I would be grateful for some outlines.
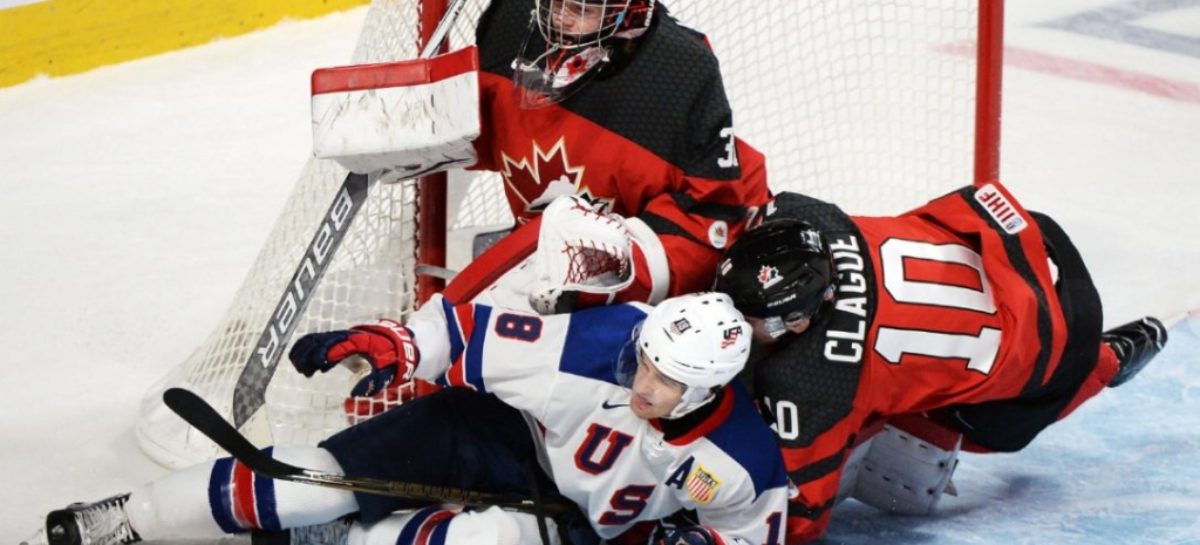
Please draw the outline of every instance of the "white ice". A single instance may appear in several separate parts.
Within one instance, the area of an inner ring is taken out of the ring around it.
[[[263,242],[309,152],[308,77],[313,68],[343,64],[350,58],[365,9],[304,22],[290,22],[247,36],[68,77],[35,81],[0,91],[0,347],[5,362],[0,374],[0,542],[17,543],[40,524],[46,511],[73,501],[100,499],[164,473],[135,447],[131,429],[143,391],[203,340],[221,315]],[[838,509],[828,543],[1199,544],[1200,527],[1200,319],[1194,318],[1173,329],[1171,345],[1139,378],[1118,390],[1106,391],[1019,454],[964,457],[955,480],[961,496],[945,500],[939,515],[923,518],[889,516],[852,503]],[[1114,325],[1143,314],[1174,315],[1200,306],[1200,104],[1010,66],[1005,72],[1002,177],[1026,206],[1053,214],[1076,240],[1104,296],[1106,325]],[[1011,0],[1007,16],[1009,45],[1200,85],[1200,57],[1032,26],[1057,16],[1112,4],[1096,0],[1042,3]],[[1180,9],[1144,24],[1200,40],[1200,8]]]

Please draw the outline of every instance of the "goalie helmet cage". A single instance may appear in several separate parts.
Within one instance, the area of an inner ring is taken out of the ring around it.
[[[766,155],[771,189],[797,191],[831,201],[856,214],[895,214],[969,182],[991,181],[998,177],[1000,89],[1003,5],[1001,0],[848,0],[833,2],[666,0],[675,18],[706,33],[719,59],[738,134]],[[340,328],[382,317],[404,317],[437,285],[426,279],[418,296],[417,263],[437,265],[448,255],[451,268],[460,268],[469,249],[453,242],[479,230],[512,223],[498,175],[452,172],[448,184],[443,180],[370,185],[367,200],[349,227],[303,312],[295,316],[294,337],[307,332]],[[176,386],[194,390],[230,419],[236,383],[288,285],[346,172],[333,162],[310,159],[258,257],[224,317],[204,343],[145,394],[135,430],[139,444],[148,455],[166,466],[182,466],[221,455],[217,447],[170,412],[160,401],[163,390]],[[343,410],[345,395],[357,377],[341,368],[306,380],[283,361],[266,388],[264,405],[241,430],[260,444],[313,444],[352,423]],[[375,0],[370,7],[351,63],[358,64],[416,58],[421,35],[433,31],[447,0]],[[470,0],[450,33],[451,49],[473,43],[474,25],[488,0]],[[283,350],[290,346],[291,337],[280,340]]]

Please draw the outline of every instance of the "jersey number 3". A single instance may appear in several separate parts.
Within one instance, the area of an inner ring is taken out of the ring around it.
[[[981,256],[966,246],[955,244],[939,244],[891,238],[880,246],[884,288],[899,305],[916,305],[960,309],[994,315],[996,311],[991,287],[983,270]],[[899,364],[904,354],[916,354],[939,358],[967,359],[967,369],[988,375],[1000,348],[1001,336],[999,329],[983,327],[974,335],[923,330],[879,327],[874,349],[890,363]],[[923,264],[945,267],[955,271],[954,284],[915,279],[922,277],[915,268]]]
[[[721,138],[726,139],[725,150],[725,156],[718,158],[717,163],[720,168],[732,168],[738,166],[738,160],[736,146],[736,141],[732,127],[725,127],[719,133]]]

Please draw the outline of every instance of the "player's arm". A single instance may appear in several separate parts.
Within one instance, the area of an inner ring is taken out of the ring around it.
[[[763,156],[759,152],[736,138],[734,142],[740,160],[742,177],[736,180],[722,180],[685,176],[679,181],[679,190],[658,195],[647,204],[637,218],[657,236],[670,272],[668,297],[707,289],[711,287],[716,265],[725,247],[745,230],[751,215],[769,200]]]
[[[455,304],[437,294],[411,316],[409,322],[425,360],[416,372],[416,377],[447,386],[469,388],[480,392],[495,394],[507,403],[539,417],[557,370],[571,316],[542,316],[474,303]]]
[[[470,303],[456,305],[436,294],[402,325],[396,321],[384,320],[343,330],[309,334],[299,338],[288,355],[296,369],[307,376],[325,371],[353,357],[360,357],[371,365],[372,371],[351,393],[356,396],[371,396],[396,383],[414,378],[437,382],[443,386],[462,387],[498,394],[507,403],[526,410],[535,410],[544,397],[548,378],[555,372],[568,316],[546,318]]]
[[[692,99],[686,131],[681,140],[688,147],[679,154],[682,159],[669,191],[652,197],[636,216],[659,236],[671,273],[668,296],[710,289],[716,264],[725,246],[743,231],[751,214],[770,199],[763,154],[735,135],[734,117],[724,92],[723,84],[714,62],[712,74]]]

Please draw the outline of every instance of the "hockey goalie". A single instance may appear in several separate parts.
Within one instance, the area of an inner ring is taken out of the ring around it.
[[[606,235],[587,228],[572,234],[569,226],[554,226],[559,238],[594,247],[586,251],[570,250],[572,259],[587,261],[586,268],[612,268],[612,274],[541,291],[536,308],[546,313],[624,301],[656,302],[667,296],[708,289],[720,250],[743,229],[745,219],[768,199],[763,155],[734,136],[734,123],[715,58],[703,35],[677,24],[666,7],[651,0],[508,0],[492,2],[478,20],[475,46],[427,61],[330,69],[314,75],[314,125],[317,156],[335,158],[353,171],[393,170],[406,176],[469,164],[471,169],[499,172],[507,201],[519,227],[516,237],[455,279],[445,295],[465,303],[534,252],[538,228],[519,228],[538,218],[557,197],[576,195],[598,215],[618,214]],[[556,273],[564,273],[559,265],[548,265]]]

